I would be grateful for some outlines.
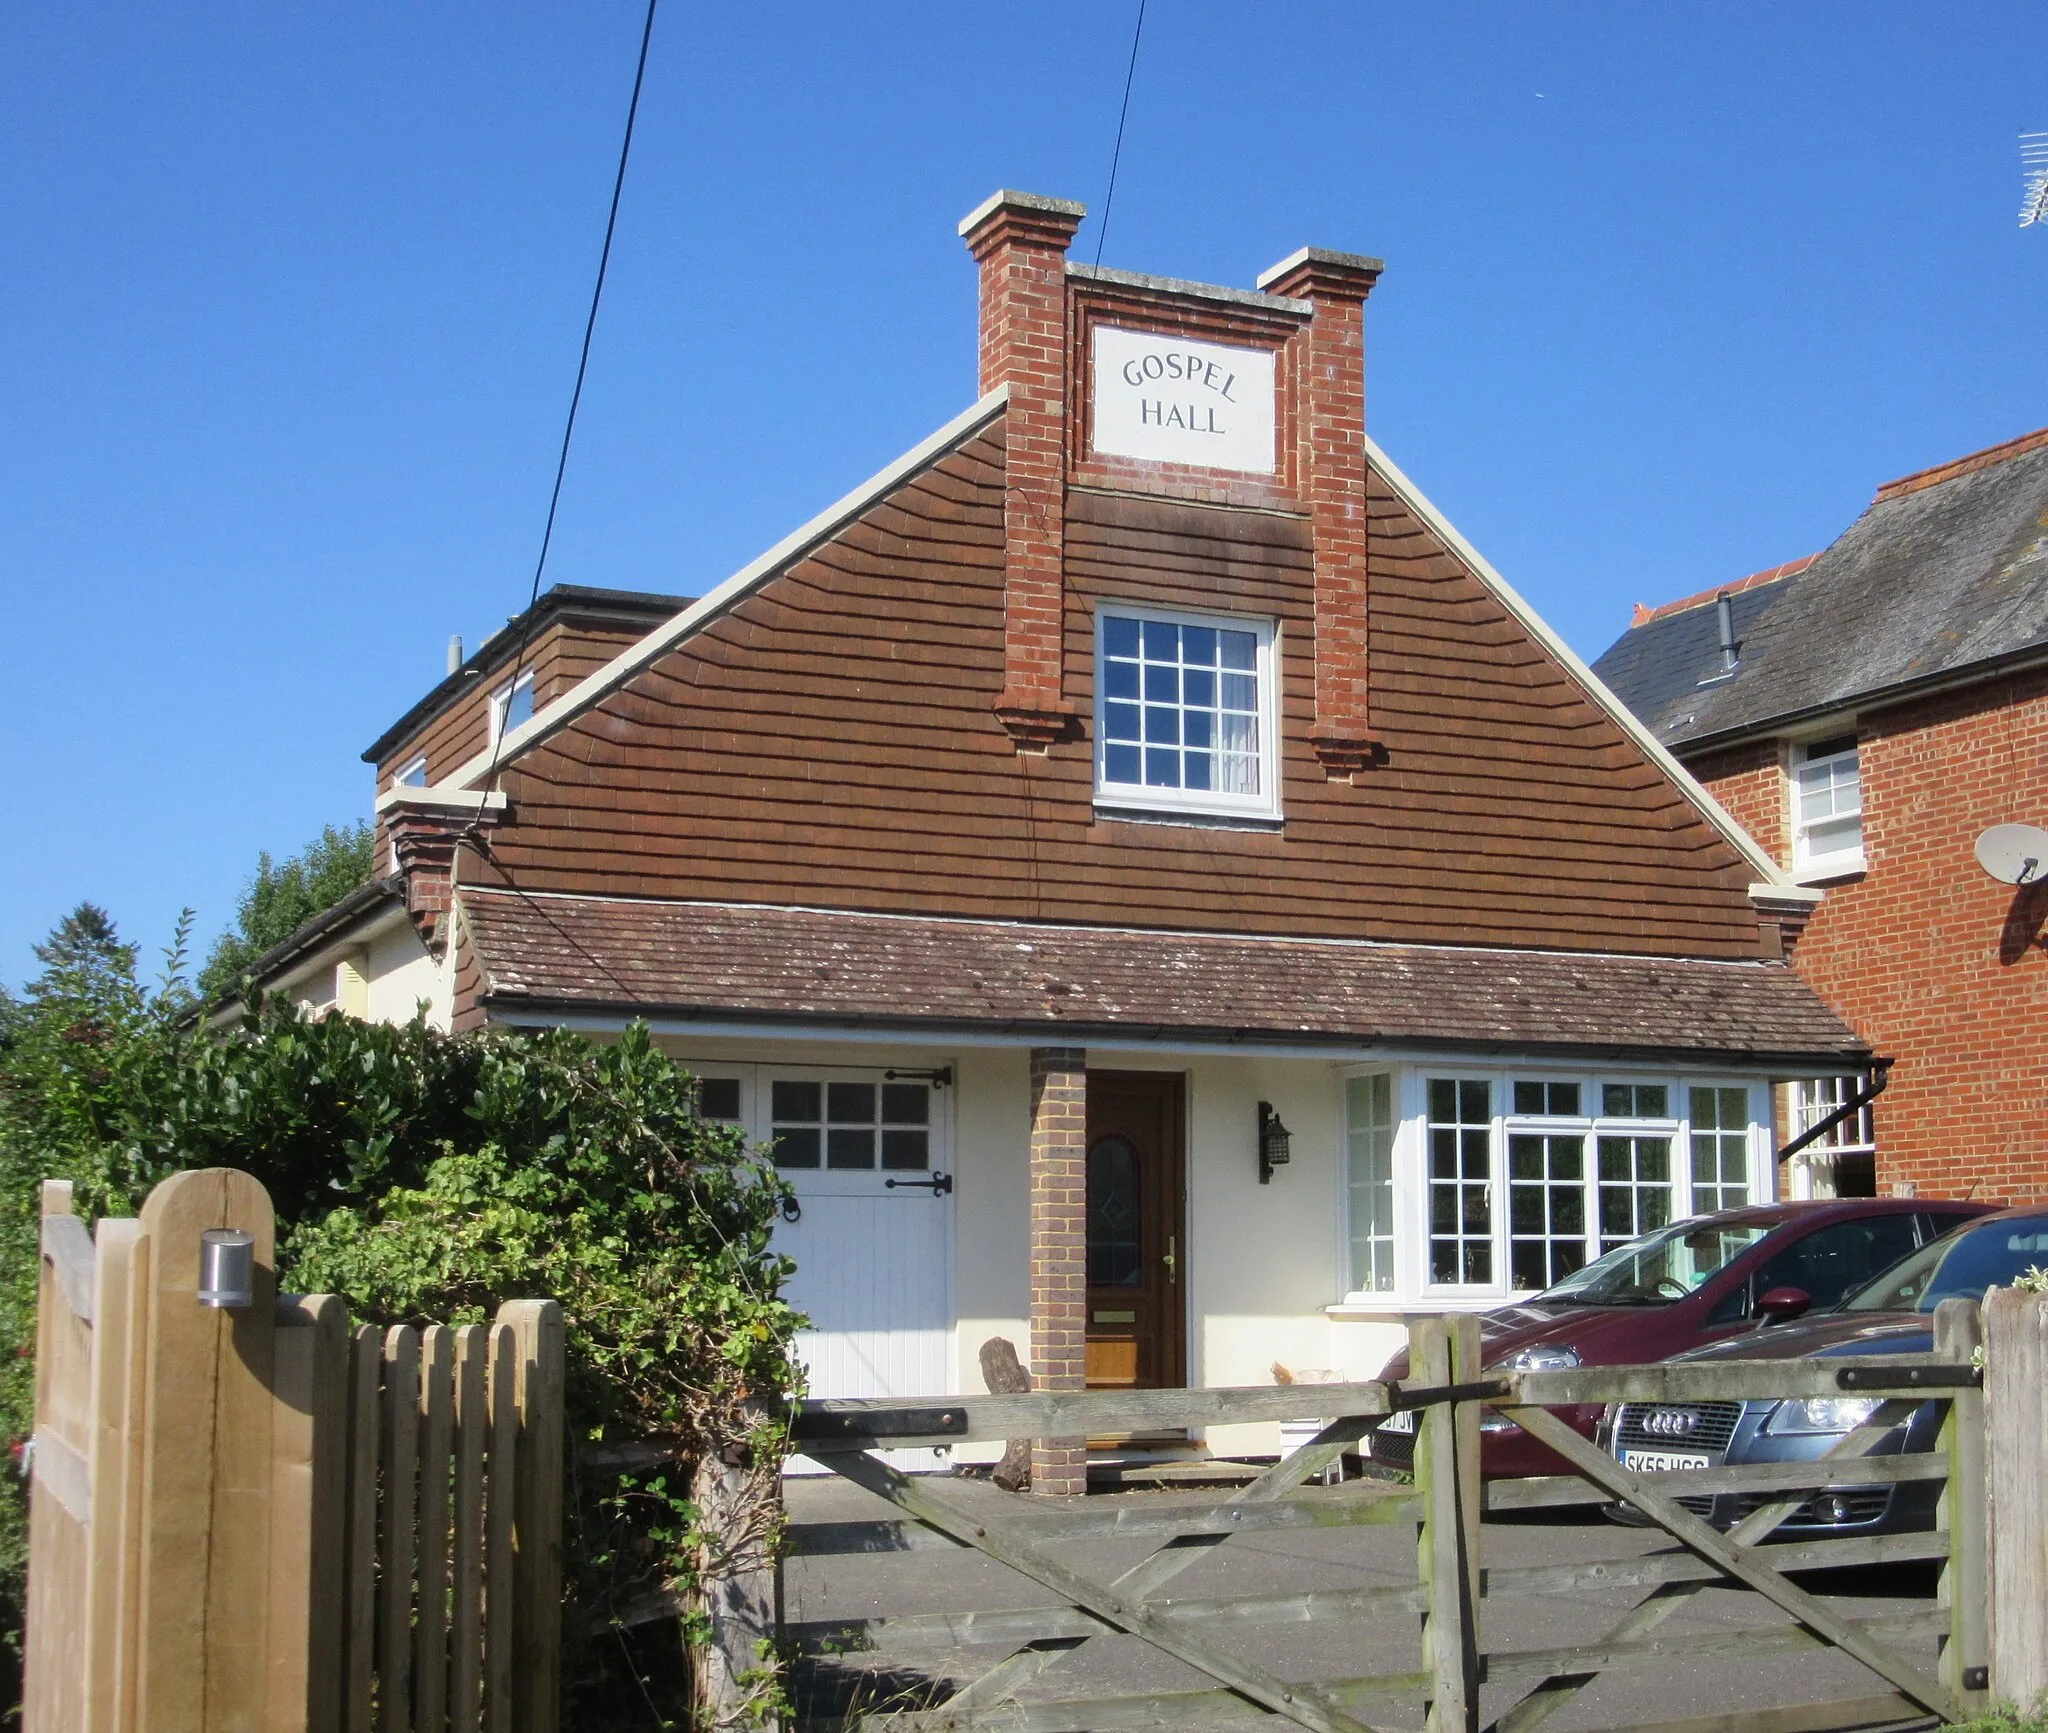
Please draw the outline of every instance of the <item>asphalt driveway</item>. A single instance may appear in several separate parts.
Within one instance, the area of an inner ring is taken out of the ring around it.
[[[1732,1633],[1714,1655],[1662,1660],[1611,1670],[1544,1725],[1560,1733],[1883,1694],[1886,1683],[1838,1650],[1759,1653],[1769,1642],[1739,1632],[1783,1630],[1791,1621],[1754,1592],[1708,1585],[1658,1628],[1660,1634]],[[785,1565],[784,1610],[790,1623],[1059,1605],[1058,1597],[984,1555],[963,1549],[921,1548],[913,1551],[793,1558]],[[1171,1584],[1174,1597],[1219,1597],[1412,1584],[1416,1579],[1412,1524],[1244,1533],[1211,1550]],[[1341,1621],[1204,1627],[1209,1639],[1281,1676],[1303,1680],[1413,1671],[1420,1663],[1417,1614],[1397,1608]],[[832,1654],[807,1662],[800,1677],[799,1701],[814,1718],[835,1718],[849,1705],[921,1707],[985,1671],[1008,1652],[1000,1646],[919,1647]],[[1215,1681],[1133,1637],[1093,1637],[1021,1686],[1015,1696],[1026,1703],[1214,1688]],[[1639,1558],[1674,1548],[1661,1532],[1616,1526],[1591,1513],[1549,1512],[1485,1523],[1481,1558],[1489,1569]],[[1587,1586],[1562,1593],[1488,1598],[1483,1642],[1489,1652],[1568,1646],[1598,1641],[1649,1591],[1638,1586]],[[1934,1566],[1908,1565],[1810,1574],[1801,1584],[1857,1620],[1925,1615],[1934,1607]],[[871,1520],[895,1514],[885,1502],[835,1478],[792,1480],[787,1501],[794,1522]],[[1106,1581],[1148,1554],[1157,1541],[1121,1540],[1069,1544],[1060,1555],[1072,1567]],[[1377,1726],[1420,1728],[1421,1710],[1383,1702],[1365,1712]],[[1912,1636],[1893,1645],[1929,1671],[1936,1661],[1932,1638]],[[1514,1700],[1497,1686],[1482,1697],[1482,1719],[1491,1720]],[[1252,1712],[1240,1719],[1201,1719],[1204,1727],[1280,1725]],[[1090,1504],[1160,1497],[1158,1491],[1095,1494]]]

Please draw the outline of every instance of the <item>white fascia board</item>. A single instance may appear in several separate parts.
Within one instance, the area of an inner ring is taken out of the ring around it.
[[[431,787],[400,784],[387,790],[375,801],[375,811],[381,814],[400,808],[414,809],[435,812],[472,814],[503,811],[507,797],[500,791],[469,790],[443,784]]]
[[[499,769],[556,732],[582,712],[794,560],[809,552],[894,488],[999,415],[1008,403],[1008,384],[999,387],[678,614],[672,617],[502,739],[494,757]],[[487,747],[436,786],[436,791],[461,789],[492,772],[494,753]]]
[[[1757,873],[1773,897],[1794,886],[1786,873],[1631,711],[1605,685],[1368,435],[1364,441],[1368,460],[1408,506],[1498,598],[1509,611],[1568,671],[1594,700],[1722,834]]]

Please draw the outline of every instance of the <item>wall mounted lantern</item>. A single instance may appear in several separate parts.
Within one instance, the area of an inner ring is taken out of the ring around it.
[[[201,1306],[224,1309],[243,1309],[254,1305],[253,1235],[241,1230],[213,1229],[203,1231],[201,1242],[201,1267],[197,1300]]]
[[[1258,1105],[1258,1146],[1259,1180],[1262,1185],[1271,1183],[1274,1169],[1290,1162],[1291,1135],[1268,1102],[1260,1101]]]

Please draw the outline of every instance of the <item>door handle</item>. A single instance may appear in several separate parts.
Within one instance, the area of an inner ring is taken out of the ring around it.
[[[1177,1237],[1170,1235],[1168,1249],[1163,1255],[1162,1262],[1166,1268],[1169,1282],[1177,1281]]]
[[[885,1181],[886,1189],[907,1188],[930,1189],[936,1197],[950,1194],[955,1187],[951,1175],[939,1172],[926,1179],[900,1179],[892,1177]]]

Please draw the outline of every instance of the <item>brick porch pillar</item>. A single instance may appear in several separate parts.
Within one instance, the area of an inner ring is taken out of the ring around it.
[[[1030,1207],[1031,1280],[1030,1355],[1035,1389],[1053,1391],[1079,1390],[1085,1387],[1086,1240],[1085,1235],[1087,1094],[1085,1049],[1049,1047],[1031,1050]],[[1031,1490],[1048,1494],[1077,1494],[1086,1492],[1086,1440],[1078,1437],[1034,1440]]]

